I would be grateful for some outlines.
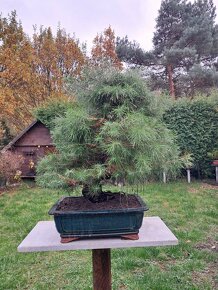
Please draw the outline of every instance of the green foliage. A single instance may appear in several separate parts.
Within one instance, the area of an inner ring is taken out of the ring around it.
[[[68,85],[72,93],[77,92],[77,103],[71,108],[66,111],[64,115],[55,119],[52,135],[58,154],[46,158],[38,165],[38,180],[40,184],[59,187],[63,181],[67,184],[83,185],[83,193],[92,197],[101,194],[101,184],[108,179],[122,179],[132,184],[143,182],[156,172],[166,171],[170,174],[176,174],[181,165],[178,148],[175,144],[173,136],[161,120],[161,111],[158,107],[157,100],[147,89],[142,78],[132,72],[121,72],[115,69],[105,70],[97,79],[100,70],[93,70],[92,74],[88,71],[83,74],[82,82],[76,82],[71,81]],[[49,178],[53,179],[56,174],[58,181],[49,182]]]
[[[56,117],[63,116],[68,108],[72,107],[73,106],[73,102],[71,103],[66,101],[62,101],[58,100],[60,101],[51,101],[44,105],[36,109],[34,113],[35,117],[39,120],[50,129],[54,126],[54,121]]]
[[[107,114],[111,114],[111,110],[118,112],[124,111],[126,112],[130,110],[143,110],[146,115],[150,115],[160,118],[163,113],[171,104],[171,100],[168,95],[161,95],[161,98],[149,91],[144,80],[140,75],[140,71],[134,70],[135,71],[128,70],[124,73],[122,73],[113,67],[106,64],[99,67],[85,67],[81,74],[81,79],[69,79],[66,85],[68,92],[72,94],[73,98],[76,94],[79,103],[83,105],[90,114],[94,114],[100,117],[104,117],[108,118]]]
[[[209,101],[212,106],[213,104],[214,109],[215,107],[217,111],[218,109],[218,89],[215,89],[211,91],[209,97],[208,96],[208,101]]]
[[[193,167],[193,162],[194,160],[191,154],[189,153],[184,153],[181,159],[182,159],[182,161],[184,168],[189,169],[192,167]]]
[[[209,157],[213,160],[217,160],[218,158],[218,149],[216,149],[212,150],[212,151],[208,153],[208,157]]]
[[[177,142],[180,148],[183,153],[190,153],[193,158],[193,167],[205,176],[209,174],[211,166],[210,164],[210,160],[207,153],[218,147],[218,112],[216,107],[209,100],[200,98],[194,101],[184,100],[176,102],[164,115],[164,120],[169,128],[177,135]]]
[[[119,59],[130,65],[134,65],[139,66],[146,65],[150,64],[151,61],[153,57],[152,53],[146,52],[139,46],[139,44],[134,41],[129,41],[128,37],[126,36],[123,38],[117,37],[116,42],[116,52]]]
[[[10,131],[10,129],[7,124],[5,120],[1,120],[0,123],[0,150],[5,146],[11,141],[13,137]]]
[[[55,143],[56,147],[59,151],[63,151],[64,153],[71,152],[75,152],[75,158],[79,158],[85,154],[86,148],[86,144],[91,142],[91,131],[90,126],[92,122],[87,112],[84,108],[75,105],[74,109],[70,109],[66,112],[65,116],[57,118],[55,121],[55,127],[52,133],[53,139]]]
[[[114,174],[114,177],[124,178],[131,183],[143,182],[145,178],[149,178],[156,171],[165,170],[172,173],[173,170],[171,170],[179,167],[178,151],[176,146],[174,146],[172,135],[161,122],[140,112],[132,112],[115,121],[109,121],[104,124],[98,137],[99,142],[109,158],[108,163],[116,167]]]
[[[62,178],[61,173],[64,172],[65,167],[70,165],[69,164],[67,159],[66,161],[66,158],[62,158],[59,154],[49,154],[40,161],[37,165],[37,173],[36,180],[39,185],[39,186],[49,188],[66,188],[67,184],[66,180]],[[40,177],[43,176],[43,178]]]
[[[104,67],[96,68],[88,68],[83,72],[82,77],[83,81],[72,79],[68,87],[72,93],[77,93],[78,101],[86,106],[91,113],[99,117],[108,118],[111,111],[122,106],[126,107],[129,110],[147,110],[146,114],[152,114],[152,108],[148,106],[152,101],[152,94],[148,90],[144,82],[139,78],[138,74],[129,71],[125,73],[122,73],[115,68],[111,67],[108,68]]]

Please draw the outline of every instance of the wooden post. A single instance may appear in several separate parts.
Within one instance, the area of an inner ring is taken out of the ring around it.
[[[111,282],[111,258],[110,249],[93,249],[92,252],[93,273],[93,289],[96,290],[110,290],[112,289]]]
[[[215,169],[216,173],[216,183],[218,183],[218,167],[217,165]]]
[[[190,169],[187,169],[187,180],[189,184],[191,181]]]
[[[163,182],[166,183],[166,174],[167,173],[163,172]]]

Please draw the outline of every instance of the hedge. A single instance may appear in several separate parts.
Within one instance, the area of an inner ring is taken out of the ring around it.
[[[177,142],[179,146],[182,153],[191,153],[194,159],[194,163],[193,167],[194,171],[198,174],[198,177],[211,177],[213,170],[211,164],[211,160],[208,156],[208,152],[215,150],[218,146],[218,114],[217,107],[206,99],[199,99],[201,100],[188,101],[190,100],[176,101],[170,109],[166,111],[163,117],[169,129],[171,129],[177,136]]]

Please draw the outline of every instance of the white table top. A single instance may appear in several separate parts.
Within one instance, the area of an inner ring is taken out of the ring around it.
[[[31,252],[52,251],[75,250],[99,249],[110,248],[119,248],[142,247],[158,246],[177,245],[178,241],[175,236],[159,217],[145,217],[141,228],[139,232],[139,240],[123,240],[118,237],[113,238],[83,239],[68,243],[64,244],[60,242],[60,236],[56,229],[53,221],[39,221],[36,225],[18,247],[18,252]]]

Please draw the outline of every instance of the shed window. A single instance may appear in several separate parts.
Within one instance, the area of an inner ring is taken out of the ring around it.
[[[35,152],[33,151],[26,151],[22,153],[26,156],[34,156],[35,154]]]

